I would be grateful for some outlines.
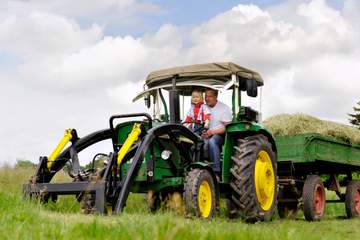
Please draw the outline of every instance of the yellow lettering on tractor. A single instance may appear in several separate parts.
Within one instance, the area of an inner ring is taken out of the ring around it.
[[[55,160],[66,145],[72,138],[73,137],[71,132],[72,132],[73,129],[68,129],[66,130],[65,131],[64,136],[60,141],[56,147],[50,155],[48,159],[47,166],[48,169],[51,170],[51,166],[52,167]]]
[[[139,123],[135,123],[132,130],[125,141],[123,145],[120,149],[118,153],[117,164],[119,167],[123,159],[132,145],[137,141],[139,136],[141,133],[141,124]]]

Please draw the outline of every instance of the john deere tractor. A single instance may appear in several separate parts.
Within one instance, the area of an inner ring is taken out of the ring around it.
[[[58,195],[75,195],[84,213],[119,214],[123,211],[130,192],[146,194],[147,204],[150,211],[155,211],[167,200],[174,198],[184,202],[184,209],[187,215],[192,215],[204,219],[211,219],[220,205],[220,198],[225,198],[229,217],[240,217],[251,222],[264,220],[270,218],[276,205],[277,191],[277,166],[275,142],[271,134],[258,123],[258,112],[249,107],[241,106],[242,92],[246,92],[249,97],[257,97],[258,87],[264,85],[260,74],[235,64],[227,62],[191,65],[151,72],[145,80],[144,91],[137,95],[134,100],[144,99],[147,107],[152,109],[153,114],[143,113],[123,114],[110,116],[108,129],[98,131],[80,138],[75,129],[67,129],[63,138],[53,152],[48,156],[41,157],[35,174],[23,188],[25,196],[45,202],[49,200],[56,200]],[[213,163],[207,158],[203,147],[204,143],[200,132],[193,132],[186,127],[180,115],[181,99],[185,96],[190,96],[193,89],[207,90],[232,91],[232,122],[226,126],[221,156],[221,180],[217,180],[213,168]],[[93,160],[102,159],[101,167],[91,167],[84,169],[79,165],[78,153],[94,144],[107,139],[111,139],[113,151],[109,154],[98,153]],[[74,181],[66,183],[52,183],[53,176],[64,168],[68,168],[69,162],[72,167],[68,172]],[[167,102],[164,96],[168,97]]]

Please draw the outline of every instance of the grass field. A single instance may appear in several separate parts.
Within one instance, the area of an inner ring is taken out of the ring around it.
[[[326,211],[326,216],[323,221],[309,223],[304,220],[300,211],[296,220],[281,220],[277,219],[267,223],[247,224],[239,220],[228,220],[222,210],[212,221],[203,221],[196,219],[189,219],[171,211],[162,211],[155,214],[147,213],[142,195],[136,194],[131,195],[124,213],[120,216],[92,216],[80,214],[79,205],[73,196],[60,197],[58,203],[43,205],[23,200],[21,193],[21,186],[33,174],[34,170],[27,168],[21,168],[15,169],[3,166],[0,170],[0,239],[254,239],[258,240],[265,239],[357,239],[360,234],[360,219],[345,220],[345,212],[343,204],[328,204]]]

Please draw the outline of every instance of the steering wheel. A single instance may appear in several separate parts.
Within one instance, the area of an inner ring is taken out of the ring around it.
[[[183,122],[180,124],[184,125],[189,128],[189,127],[184,124],[196,124],[199,126],[195,129],[191,129],[193,132],[199,135],[201,135],[201,133],[205,130],[204,123],[199,123],[194,121],[191,121],[187,122]]]

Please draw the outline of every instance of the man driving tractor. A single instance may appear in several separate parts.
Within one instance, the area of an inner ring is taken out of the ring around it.
[[[205,101],[207,105],[211,111],[211,119],[209,129],[202,134],[202,138],[205,139],[204,149],[205,153],[208,153],[210,159],[214,164],[214,171],[219,182],[221,174],[220,155],[221,151],[221,147],[224,142],[225,126],[231,122],[232,116],[230,109],[227,105],[217,100],[218,96],[218,91],[211,89],[207,89],[205,92]]]

